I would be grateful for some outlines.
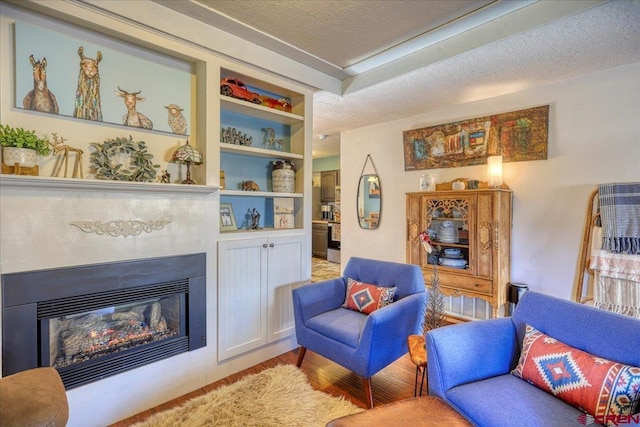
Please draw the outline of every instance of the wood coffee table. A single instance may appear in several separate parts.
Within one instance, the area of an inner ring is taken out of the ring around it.
[[[329,422],[325,427],[368,427],[376,425],[388,425],[422,427],[434,426],[461,427],[473,426],[469,422],[439,398],[430,396],[425,396],[406,399],[376,407],[363,412],[338,418]]]

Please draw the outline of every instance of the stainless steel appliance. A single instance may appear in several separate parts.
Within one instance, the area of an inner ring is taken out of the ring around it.
[[[331,205],[321,205],[321,210],[322,220],[330,221],[333,220],[333,206]]]
[[[328,227],[328,237],[327,260],[335,263],[340,263],[340,223],[333,222],[329,222]]]

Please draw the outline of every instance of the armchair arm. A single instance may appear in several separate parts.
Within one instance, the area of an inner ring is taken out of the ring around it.
[[[308,319],[321,313],[339,308],[344,303],[346,291],[345,278],[339,277],[324,281],[302,286],[293,290],[293,303],[296,316],[300,315],[300,318],[305,324]]]
[[[515,326],[510,318],[499,318],[465,323],[447,326],[429,331],[426,336],[427,362],[429,385],[429,394],[442,398],[446,400],[445,393],[455,386],[509,373],[516,363],[519,355]]]
[[[405,297],[387,306],[377,310],[370,314],[365,322],[358,346],[359,351],[367,349],[373,353],[369,359],[369,367],[363,376],[367,379],[396,358],[401,356],[408,351],[407,340],[408,335],[419,333],[422,313],[426,297],[426,292],[420,292]],[[375,357],[375,353],[378,353],[379,358]],[[389,357],[393,359],[388,361]]]

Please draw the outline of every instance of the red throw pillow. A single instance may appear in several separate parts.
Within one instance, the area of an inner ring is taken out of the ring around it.
[[[368,314],[393,302],[397,287],[381,287],[376,285],[363,283],[350,278],[348,278],[348,282],[345,301],[342,307]]]
[[[596,422],[609,424],[619,417],[634,414],[640,398],[640,368],[626,365],[595,356],[567,345],[527,325],[522,350],[518,364],[512,373],[569,404],[595,417]]]

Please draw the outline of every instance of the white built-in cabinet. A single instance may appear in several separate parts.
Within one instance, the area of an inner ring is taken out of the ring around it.
[[[281,236],[221,241],[218,245],[218,263],[219,267],[218,286],[218,360],[224,360],[241,354],[292,335],[294,330],[294,322],[291,292],[295,286],[303,280],[303,256],[304,240],[302,236]]]
[[[253,92],[261,94],[266,93],[274,99],[287,99],[291,107],[286,109],[272,108],[219,93],[216,102],[219,107],[219,119],[218,164],[225,177],[224,187],[219,192],[221,205],[232,207],[237,229],[222,226],[218,238],[218,361],[224,360],[253,351],[259,351],[267,345],[293,337],[294,327],[292,289],[310,281],[311,245],[311,93],[293,84],[238,65],[223,63],[219,71],[220,78],[240,80]],[[277,192],[272,182],[273,163],[280,160],[295,164],[295,184],[292,192]],[[276,218],[274,206],[278,199],[288,199],[293,207],[289,222],[290,228],[279,228],[280,223]],[[231,129],[252,140],[250,144],[231,142],[227,133]],[[250,213],[255,207],[260,214],[259,229],[249,228]],[[282,143],[276,145],[266,144],[265,129],[274,129],[274,138]],[[242,182],[251,181],[257,185],[256,191],[243,191]]]

